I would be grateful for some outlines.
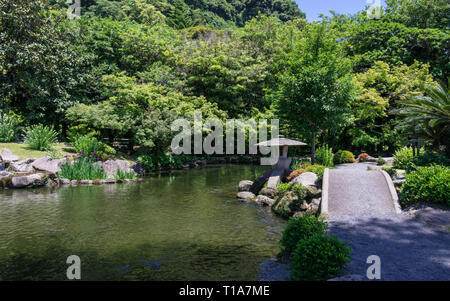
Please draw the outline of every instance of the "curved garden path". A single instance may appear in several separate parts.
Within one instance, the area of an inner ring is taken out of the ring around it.
[[[365,262],[370,255],[378,255],[381,260],[381,280],[450,280],[450,234],[437,228],[430,227],[418,222],[411,217],[403,213],[397,213],[387,182],[382,173],[378,171],[367,171],[367,163],[339,165],[336,169],[329,171],[328,182],[328,217],[330,229],[330,233],[336,235],[340,240],[349,241],[349,245],[352,249],[352,256],[351,261],[346,268],[346,273],[365,277],[367,269],[370,265]]]

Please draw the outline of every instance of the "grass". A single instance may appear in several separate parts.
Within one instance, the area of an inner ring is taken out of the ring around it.
[[[8,148],[13,154],[18,156],[20,161],[27,158],[40,158],[48,155],[47,151],[40,151],[31,149],[27,144],[21,143],[0,143],[0,153],[4,148]],[[75,150],[69,146],[63,143],[55,144],[55,149],[60,152],[64,155],[71,155],[75,154]]]

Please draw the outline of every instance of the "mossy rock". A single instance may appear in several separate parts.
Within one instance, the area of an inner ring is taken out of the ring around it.
[[[300,210],[300,207],[303,202],[296,193],[290,191],[286,193],[283,196],[278,198],[272,207],[272,210],[277,214],[283,217],[287,218],[291,216],[296,212]]]

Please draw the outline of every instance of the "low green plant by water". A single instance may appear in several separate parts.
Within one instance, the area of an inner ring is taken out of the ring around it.
[[[106,178],[106,174],[100,166],[94,165],[94,161],[84,157],[79,157],[74,160],[72,164],[68,163],[61,166],[61,170],[58,174],[58,178],[65,178],[71,180],[87,180],[104,179]]]
[[[136,178],[136,176],[134,172],[130,171],[121,171],[119,168],[114,176],[116,180],[125,180],[129,179],[132,180]]]

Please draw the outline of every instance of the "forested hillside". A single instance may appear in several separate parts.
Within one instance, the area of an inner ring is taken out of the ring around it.
[[[127,18],[134,20],[140,23],[153,22],[156,20],[164,22],[170,26],[179,29],[187,28],[192,26],[205,25],[215,28],[223,28],[237,26],[242,27],[247,21],[261,13],[268,16],[276,17],[283,21],[293,20],[300,17],[304,17],[294,0],[84,0],[81,1],[82,7],[82,13],[89,15],[94,15],[104,17],[109,17],[115,20],[123,20]],[[66,0],[55,0],[62,8]]]
[[[167,150],[171,138],[170,123],[177,117],[191,118],[194,110],[202,110],[204,118],[281,118],[282,132],[293,138],[310,141],[313,133],[317,144],[327,143],[337,149],[345,148],[357,151],[390,152],[405,143],[414,129],[413,125],[401,127],[404,119],[395,112],[408,97],[423,95],[424,87],[449,78],[449,3],[444,0],[387,0],[388,5],[380,19],[368,19],[365,11],[353,16],[334,15],[319,22],[308,23],[294,2],[289,0],[166,0],[83,1],[81,19],[69,20],[66,15],[67,5],[64,1],[48,3],[42,0],[1,0],[0,5],[0,96],[3,112],[12,116],[23,126],[40,123],[52,125],[59,129],[62,137],[76,133],[94,135],[98,137],[121,137],[131,139],[135,145],[146,145],[155,153]],[[448,126],[438,132],[421,133],[436,147],[448,147]],[[308,113],[308,118],[290,114],[291,109]]]

